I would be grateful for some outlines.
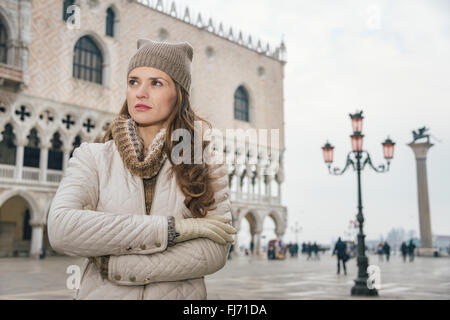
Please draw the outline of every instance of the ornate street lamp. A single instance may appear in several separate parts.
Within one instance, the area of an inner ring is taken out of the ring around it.
[[[330,164],[333,162],[333,153],[334,147],[328,142],[322,147],[323,151],[324,159],[325,163]]]
[[[383,146],[384,155],[385,159],[389,162],[393,158],[394,148],[395,143],[388,137],[382,144]]]
[[[365,253],[365,236],[363,232],[363,227],[364,219],[362,209],[361,184],[361,172],[367,164],[376,172],[381,173],[389,171],[389,167],[390,161],[393,157],[394,147],[395,144],[389,137],[382,143],[383,147],[384,157],[387,161],[387,165],[379,165],[378,168],[373,165],[369,153],[363,149],[363,144],[362,123],[364,118],[361,111],[354,114],[350,114],[353,132],[351,136],[352,151],[348,153],[345,167],[342,170],[338,168],[330,168],[333,161],[333,153],[334,147],[328,142],[322,147],[324,155],[324,160],[328,167],[329,173],[333,175],[342,175],[350,165],[357,171],[358,199],[358,209],[357,220],[359,229],[357,250],[358,250],[357,258],[358,272],[358,277],[354,280],[355,284],[351,290],[351,295],[358,296],[378,296],[378,291],[372,286],[368,286],[368,275],[367,271],[368,265],[368,259]]]

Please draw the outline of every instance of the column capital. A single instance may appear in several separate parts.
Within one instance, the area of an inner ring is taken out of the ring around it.
[[[48,151],[51,147],[51,145],[52,144],[48,143],[41,142],[40,146],[41,152],[42,150],[46,150]]]
[[[412,143],[408,144],[412,149],[415,155],[416,159],[426,159],[427,157],[427,153],[428,151],[434,144],[426,142],[424,143]]]

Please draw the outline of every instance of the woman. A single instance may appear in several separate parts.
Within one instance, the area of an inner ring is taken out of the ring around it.
[[[83,143],[75,150],[52,203],[48,218],[48,231],[50,243],[55,250],[70,256],[82,256],[87,258],[81,271],[80,287],[76,292],[75,299],[207,299],[204,276],[218,271],[225,265],[235,229],[231,225],[231,210],[226,165],[209,165],[205,162],[186,161],[179,163],[172,154],[178,144],[170,138],[176,129],[185,129],[194,137],[194,121],[201,120],[190,107],[189,92],[191,80],[190,69],[193,53],[192,47],[187,43],[170,43],[139,39],[137,52],[131,59],[128,67],[126,100],[121,110],[108,129],[102,143]],[[201,146],[206,152],[208,144],[201,140]],[[191,140],[192,151],[195,139]]]

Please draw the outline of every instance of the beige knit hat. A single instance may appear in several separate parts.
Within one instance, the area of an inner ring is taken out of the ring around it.
[[[140,39],[136,42],[138,50],[129,61],[127,76],[134,68],[144,66],[156,68],[165,72],[183,87],[190,94],[191,76],[191,64],[193,56],[193,48],[188,42],[176,43],[172,43],[165,41],[161,42],[145,39]]]

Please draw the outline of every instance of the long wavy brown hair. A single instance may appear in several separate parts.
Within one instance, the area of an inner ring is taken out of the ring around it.
[[[172,174],[175,174],[178,186],[185,196],[184,204],[192,213],[194,217],[205,217],[208,211],[213,209],[214,201],[214,191],[212,187],[211,167],[204,160],[200,163],[194,163],[194,137],[200,137],[202,145],[202,155],[209,146],[209,141],[204,140],[201,132],[194,135],[195,128],[194,121],[201,121],[201,123],[211,128],[211,124],[206,120],[198,116],[191,107],[189,93],[175,81],[177,99],[173,109],[169,115],[166,124],[164,151],[172,165]],[[178,142],[182,141],[182,137],[177,141],[172,141],[172,132],[178,129],[186,129],[190,133],[191,141],[191,163],[185,163],[175,164],[170,156],[173,148]],[[126,98],[118,115],[131,117],[128,111],[128,107]],[[113,139],[110,125],[101,141],[103,143]]]

